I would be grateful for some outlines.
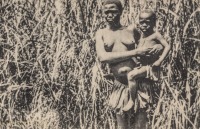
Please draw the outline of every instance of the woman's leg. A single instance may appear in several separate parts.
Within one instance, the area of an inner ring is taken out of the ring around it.
[[[116,115],[118,127],[117,129],[129,129],[129,120],[130,122],[129,114],[127,113],[123,113],[121,114],[117,113]]]
[[[148,129],[148,120],[147,116],[146,109],[140,109],[140,111],[139,111],[135,114],[134,121],[135,122],[134,129]]]
[[[129,110],[133,107],[134,103],[137,93],[137,88],[136,79],[139,77],[146,77],[146,71],[147,73],[146,67],[148,66],[143,66],[139,68],[136,68],[131,71],[127,74],[128,79],[128,83],[129,89],[130,98],[127,104],[123,109],[124,111],[128,111]]]

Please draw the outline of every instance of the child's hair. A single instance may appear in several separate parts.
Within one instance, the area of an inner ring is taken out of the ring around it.
[[[156,14],[153,10],[149,9],[144,9],[146,10],[142,10],[140,14],[141,15],[143,13],[148,13],[150,18],[153,22],[154,23],[156,23]]]
[[[115,4],[118,8],[121,13],[122,13],[123,9],[122,4],[120,0],[104,0],[103,2],[103,6],[105,6],[107,4]]]

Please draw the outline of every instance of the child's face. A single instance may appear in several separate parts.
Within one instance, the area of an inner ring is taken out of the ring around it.
[[[140,14],[139,21],[140,28],[143,33],[148,33],[146,32],[152,31],[155,25],[155,20],[152,19],[152,15],[153,14],[144,12]]]

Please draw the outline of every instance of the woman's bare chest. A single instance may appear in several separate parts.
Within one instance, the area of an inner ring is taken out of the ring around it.
[[[107,33],[105,32],[103,36],[104,44],[105,48],[110,49],[112,49],[112,51],[123,51],[133,49],[134,44],[135,46],[135,41],[132,33],[128,31],[122,30],[118,31],[112,32],[107,32]]]

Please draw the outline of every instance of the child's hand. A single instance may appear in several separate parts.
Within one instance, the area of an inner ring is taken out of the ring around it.
[[[153,46],[151,51],[148,53],[153,54],[157,54],[163,50],[163,46],[161,44],[157,44]]]
[[[154,62],[152,66],[155,67],[157,67],[161,65],[161,62],[159,61],[155,61],[157,62]]]

